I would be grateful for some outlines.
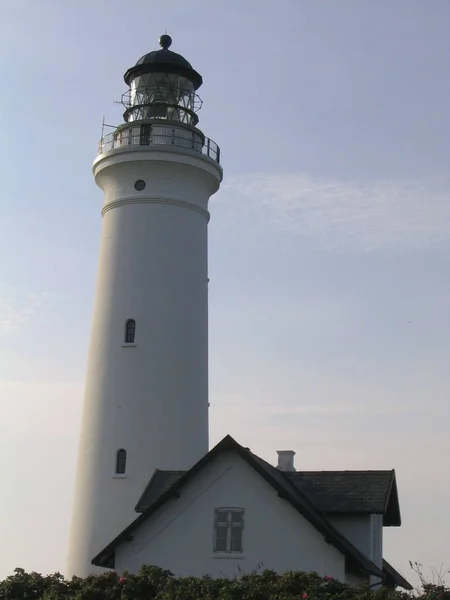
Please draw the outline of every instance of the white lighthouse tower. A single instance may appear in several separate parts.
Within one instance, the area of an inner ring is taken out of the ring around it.
[[[183,470],[189,468],[208,451],[208,367],[207,246],[208,199],[218,190],[222,177],[218,147],[197,128],[200,100],[196,93],[203,79],[183,57],[169,50],[172,40],[165,34],[160,39],[161,49],[144,56],[123,75],[129,90],[122,99],[126,107],[123,124],[101,140],[93,169],[96,183],[104,192],[101,246],[91,334],[67,571],[69,575],[85,576],[97,570],[90,564],[93,557],[136,517],[134,507],[155,469]]]

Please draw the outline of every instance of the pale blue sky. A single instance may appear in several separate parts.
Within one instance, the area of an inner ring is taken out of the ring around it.
[[[443,562],[449,568],[450,510],[450,367],[450,215],[448,162],[450,154],[449,0],[171,0],[76,0],[0,0],[0,51],[2,138],[0,149],[2,221],[0,247],[0,578],[17,566],[49,573],[64,568],[85,366],[101,221],[101,197],[90,172],[104,114],[110,124],[121,122],[121,108],[113,103],[126,90],[121,75],[143,54],[157,47],[157,37],[167,28],[174,40],[172,49],[183,54],[204,77],[200,127],[221,146],[226,179],[212,202],[210,227],[211,443],[230,433],[255,452],[274,463],[277,449],[294,448],[297,469],[396,468],[404,526],[385,532],[385,556],[409,577],[408,559],[439,568]]]

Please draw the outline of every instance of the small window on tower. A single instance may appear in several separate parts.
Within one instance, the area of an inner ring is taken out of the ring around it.
[[[125,343],[130,344],[134,343],[135,339],[135,337],[136,323],[134,319],[129,319],[126,321],[125,334]]]
[[[125,449],[121,449],[117,451],[116,462],[116,474],[125,474],[126,470],[126,467],[127,453]]]

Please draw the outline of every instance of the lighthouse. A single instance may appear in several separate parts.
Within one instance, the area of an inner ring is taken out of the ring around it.
[[[129,90],[121,97],[125,107],[124,122],[100,140],[97,157],[93,165],[94,180],[103,192],[101,243],[88,358],[67,567],[68,575],[86,576],[97,571],[91,564],[92,558],[137,516],[134,508],[155,469],[186,470],[208,452],[208,302],[207,231],[209,198],[218,190],[222,177],[219,147],[197,127],[201,102],[197,93],[203,78],[183,56],[172,51],[170,35],[160,37],[160,49],[145,55],[123,75]]]

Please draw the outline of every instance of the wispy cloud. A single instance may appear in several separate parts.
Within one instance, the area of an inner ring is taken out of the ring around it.
[[[450,241],[450,201],[449,182],[441,180],[364,182],[317,179],[304,174],[253,174],[230,179],[221,192],[221,200],[213,208],[218,212],[223,201],[223,206],[234,205],[233,215],[235,224],[237,214],[247,227],[250,220],[254,226],[275,228],[283,233],[304,237],[325,250],[356,250],[373,251],[386,249],[401,252],[419,249],[425,250]]]
[[[38,311],[44,308],[46,302],[47,294],[43,292],[32,292],[21,290],[15,287],[0,284],[0,332],[9,332],[14,331],[33,319],[36,315]]]

